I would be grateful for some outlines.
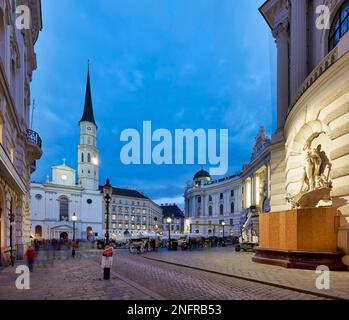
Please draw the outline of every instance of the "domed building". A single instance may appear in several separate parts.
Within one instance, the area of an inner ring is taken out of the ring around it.
[[[208,236],[215,236],[222,235],[224,230],[224,236],[241,236],[242,228],[252,207],[257,208],[261,211],[269,211],[270,177],[270,152],[269,150],[270,140],[267,136],[264,128],[262,128],[257,136],[253,152],[249,163],[244,165],[241,171],[233,175],[217,179],[213,179],[208,171],[203,168],[195,174],[193,181],[189,182],[185,191],[185,215],[187,219],[185,231],[189,233],[198,233]]]
[[[196,173],[193,179],[194,183],[198,185],[203,185],[212,181],[212,177],[207,171],[206,172],[202,166],[201,170]]]

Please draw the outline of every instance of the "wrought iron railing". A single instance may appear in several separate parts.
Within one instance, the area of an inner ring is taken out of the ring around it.
[[[38,146],[41,148],[42,148],[42,140],[37,132],[36,132],[32,130],[28,129],[27,132],[27,138],[29,142]]]

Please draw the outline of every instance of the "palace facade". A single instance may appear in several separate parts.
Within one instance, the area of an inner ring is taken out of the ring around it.
[[[26,4],[30,11],[30,29],[19,30],[16,26],[16,1],[0,0],[0,7],[0,264],[9,264],[11,255],[15,259],[22,259],[27,246],[30,241],[30,179],[31,173],[36,170],[35,161],[42,157],[42,142],[40,136],[31,128],[30,119],[30,88],[33,72],[37,67],[37,62],[34,47],[42,27],[41,0],[25,1],[20,2]]]
[[[319,206],[332,206],[338,209],[338,248],[346,253],[343,262],[349,266],[349,103],[349,0],[269,0],[259,9],[271,29],[277,45],[277,130],[272,137],[271,148],[271,209],[276,212],[292,208],[285,198],[296,195],[304,190],[305,174],[309,176],[305,169],[303,157],[305,150],[317,150],[322,156],[321,162],[328,166],[320,179],[330,180],[332,185],[331,194],[332,201],[320,202]]]
[[[224,236],[240,236],[248,215],[253,208],[259,211],[270,211],[270,153],[269,151],[270,141],[266,134],[265,129],[261,127],[261,130],[257,136],[253,153],[250,162],[244,165],[241,171],[234,175],[225,177],[217,180],[212,179],[209,173],[203,169],[196,173],[192,182],[188,183],[184,196],[185,200],[185,208],[186,222],[185,231],[192,233],[199,233],[207,236],[222,235],[224,230]]]

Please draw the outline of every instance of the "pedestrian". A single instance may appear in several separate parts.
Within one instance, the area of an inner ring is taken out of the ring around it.
[[[33,267],[36,256],[37,255],[35,251],[32,246],[29,246],[25,254],[30,272],[33,272]]]

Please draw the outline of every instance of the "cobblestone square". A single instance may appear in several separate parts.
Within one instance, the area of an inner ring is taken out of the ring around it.
[[[251,254],[237,254],[230,248],[225,248],[186,252],[171,252],[163,251],[141,255],[129,254],[128,250],[116,250],[110,281],[102,280],[103,271],[100,265],[101,251],[95,250],[86,250],[79,252],[76,259],[71,259],[69,251],[63,252],[51,263],[45,258],[45,254],[41,252],[34,270],[31,276],[31,290],[16,290],[15,281],[18,276],[13,268],[5,268],[0,271],[0,299],[5,300],[157,300],[297,300],[316,300],[326,298],[311,288],[311,283],[315,283],[316,273],[309,271],[289,270],[250,263]],[[346,289],[349,282],[347,273],[331,274],[333,288],[328,292],[320,292],[324,294],[332,295],[339,298],[348,298]],[[196,271],[193,267],[204,269]],[[285,286],[279,288],[276,284]],[[179,266],[182,264],[191,267]]]

